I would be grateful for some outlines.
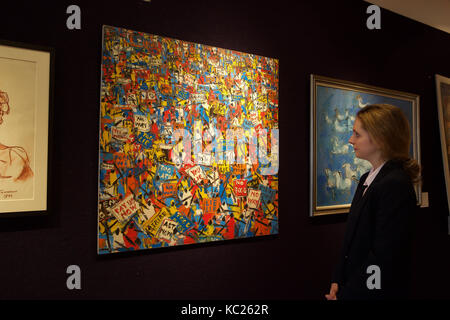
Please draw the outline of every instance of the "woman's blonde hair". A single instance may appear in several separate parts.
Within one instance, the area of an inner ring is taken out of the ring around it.
[[[411,158],[409,154],[410,144],[411,139],[410,132],[410,126],[406,117],[400,108],[387,104],[373,104],[365,107],[357,113],[357,117],[361,122],[363,128],[368,132],[370,136],[380,148],[382,153],[382,157],[386,160],[395,160],[400,161],[403,165],[404,170],[408,173],[413,183],[420,182],[420,167],[417,161]]]

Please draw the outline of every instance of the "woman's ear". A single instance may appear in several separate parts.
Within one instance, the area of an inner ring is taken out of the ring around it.
[[[386,151],[383,144],[374,139],[370,138],[372,139],[372,141],[376,147],[379,151],[382,159],[385,160],[387,159],[387,157],[385,153],[386,153]]]
[[[374,144],[377,149],[382,150],[382,144],[376,139],[368,132],[368,136],[371,143]]]

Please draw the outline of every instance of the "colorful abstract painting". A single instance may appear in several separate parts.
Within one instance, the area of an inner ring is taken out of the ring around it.
[[[104,26],[103,37],[99,147],[98,254],[157,248],[277,234],[279,217],[278,210],[278,60],[114,27]]]

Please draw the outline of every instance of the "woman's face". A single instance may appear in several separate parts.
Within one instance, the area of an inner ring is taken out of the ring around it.
[[[353,128],[353,133],[348,142],[353,146],[356,157],[362,159],[366,160],[372,163],[376,161],[381,158],[381,150],[377,144],[372,140],[369,134],[362,126],[361,122],[358,117],[356,117]]]

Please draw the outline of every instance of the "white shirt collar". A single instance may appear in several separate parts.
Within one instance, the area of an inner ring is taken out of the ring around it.
[[[378,168],[374,170],[372,166],[372,168],[369,173],[369,174],[366,179],[363,185],[369,187],[370,185],[373,181],[379,172],[386,162],[383,162]]]

